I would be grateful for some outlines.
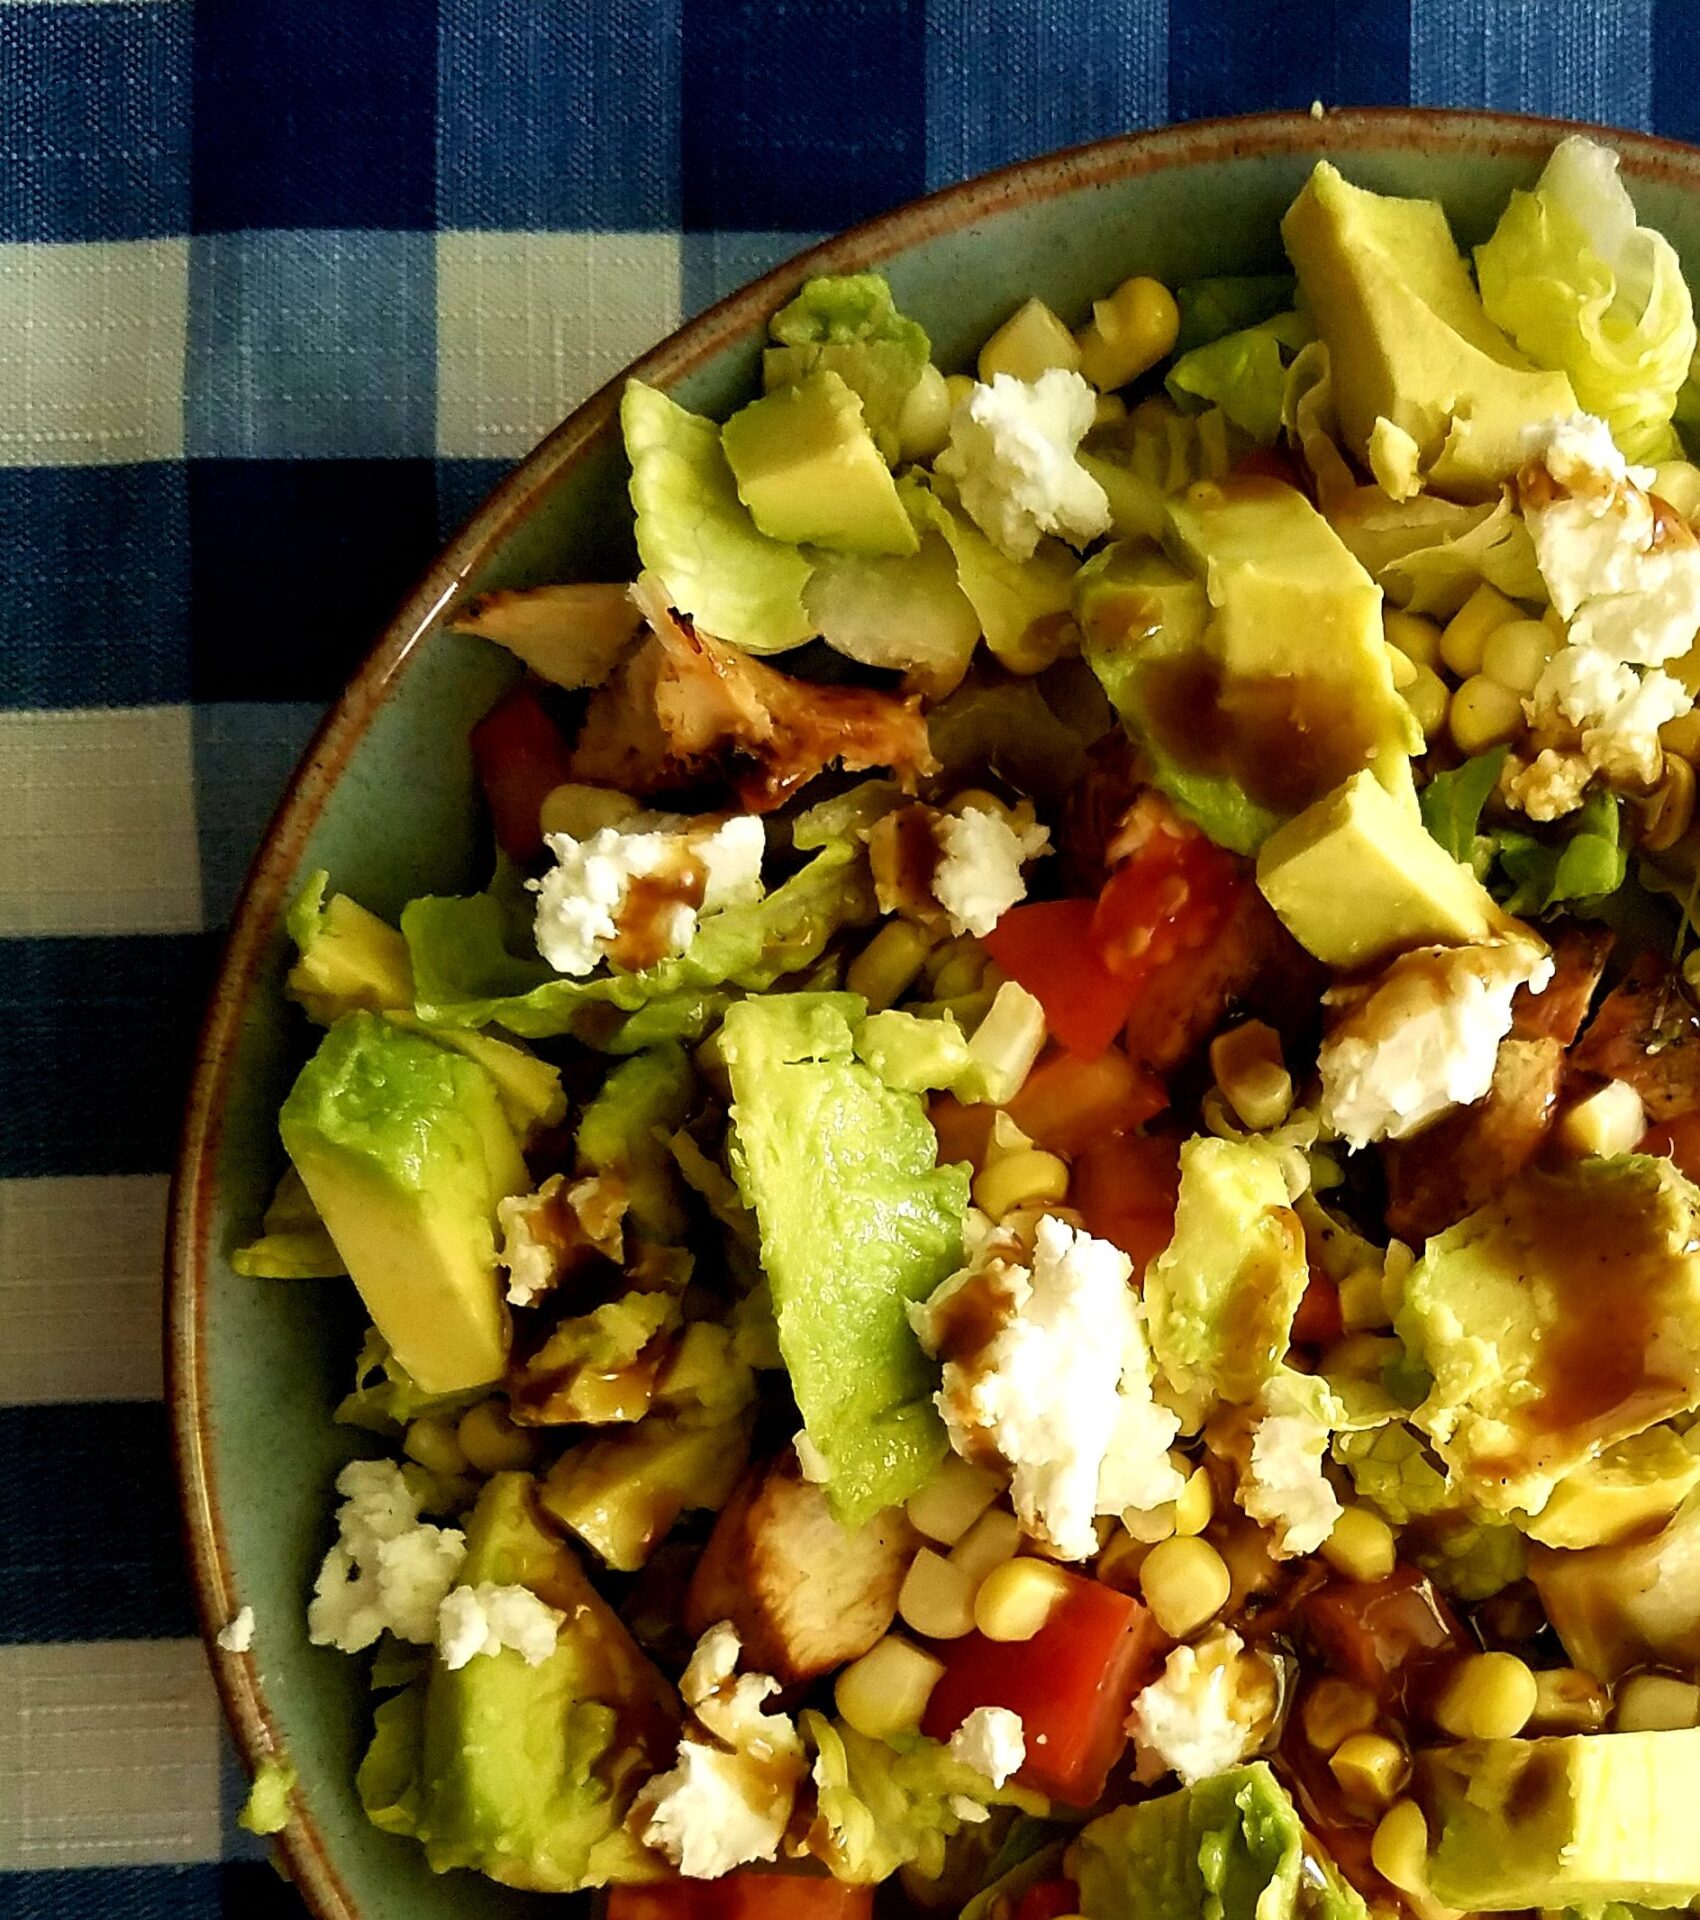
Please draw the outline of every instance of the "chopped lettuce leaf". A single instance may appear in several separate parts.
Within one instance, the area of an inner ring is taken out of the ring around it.
[[[687,1224],[667,1139],[688,1116],[696,1088],[695,1074],[682,1047],[676,1041],[632,1056],[612,1071],[581,1117],[575,1144],[579,1168],[593,1173],[616,1175],[626,1186],[630,1219],[638,1229],[660,1240],[681,1237]]]
[[[811,568],[799,550],[762,534],[740,498],[714,422],[683,410],[666,395],[635,380],[627,383],[621,405],[621,420],[631,472],[630,493],[636,516],[636,541],[643,564],[660,582],[670,605],[689,617],[708,635],[763,655],[798,646],[813,633],[802,599]]]
[[[945,776],[958,785],[971,776],[995,774],[1037,802],[1043,812],[1059,806],[1074,792],[1087,771],[1087,751],[1079,730],[1058,717],[1032,679],[963,687],[928,715],[929,745]]]
[[[373,1736],[356,1773],[356,1789],[367,1818],[382,1831],[414,1837],[420,1832],[421,1791],[420,1772],[424,1731],[425,1681],[423,1676],[375,1708]]]
[[[326,900],[329,874],[322,869],[311,874],[289,910],[286,925],[299,953],[285,980],[285,993],[300,1003],[315,1023],[329,1027],[343,1014],[354,1010],[383,1011],[408,1007],[413,997],[405,946],[396,930],[346,895],[336,894]]]
[[[1394,1526],[1405,1526],[1410,1520],[1444,1511],[1451,1501],[1444,1468],[1432,1454],[1423,1438],[1401,1420],[1369,1430],[1334,1434],[1331,1443],[1333,1455],[1350,1473],[1357,1496],[1378,1510]]]
[[[732,1080],[731,1170],[760,1227],[762,1261],[776,1305],[780,1343],[806,1432],[827,1465],[827,1494],[839,1522],[851,1528],[912,1493],[944,1455],[946,1436],[932,1399],[939,1379],[909,1324],[908,1305],[929,1295],[960,1265],[969,1185],[966,1168],[936,1166],[937,1143],[920,1097],[888,1088],[852,1055],[865,1003],[854,995],[790,994],[747,999],[730,1009],[718,1041]]]
[[[1427,493],[1402,501],[1390,500],[1376,488],[1357,488],[1334,503],[1329,516],[1337,534],[1395,604],[1411,612],[1448,619],[1483,580],[1515,600],[1542,602],[1548,598],[1526,525],[1505,493],[1497,501],[1467,505]]]
[[[290,1797],[297,1783],[297,1772],[291,1764],[277,1759],[266,1759],[261,1765],[254,1778],[250,1793],[237,1816],[237,1824],[254,1835],[264,1837],[280,1832],[288,1823],[291,1816]]]
[[[1469,759],[1456,769],[1432,776],[1418,798],[1426,831],[1455,861],[1473,867],[1482,878],[1492,857],[1492,842],[1478,831],[1481,812],[1496,786],[1509,749],[1502,746]]]
[[[1189,407],[1199,402],[1219,407],[1228,420],[1261,445],[1271,445],[1280,435],[1288,364],[1294,356],[1313,336],[1308,324],[1297,314],[1289,312],[1193,349],[1176,360],[1166,376],[1166,390],[1178,406]]]
[[[1056,1827],[1024,1815],[1015,1821],[990,1866],[982,1888],[961,1911],[960,1920],[1002,1920],[1019,1909],[1021,1899],[1034,1885],[1063,1875],[1066,1842],[1052,1838]]]
[[[1524,1576],[1529,1560],[1524,1534],[1505,1520],[1463,1511],[1436,1517],[1406,1537],[1406,1551],[1443,1591],[1468,1605],[1488,1598]]]
[[[1503,902],[1511,913],[1523,916],[1543,914],[1563,905],[1572,913],[1587,915],[1592,904],[1616,892],[1627,875],[1627,848],[1621,837],[1621,802],[1615,794],[1601,790],[1589,796],[1564,835],[1542,838],[1518,829],[1501,828],[1495,836],[1498,862],[1513,888]]]
[[[931,344],[922,325],[898,312],[888,284],[879,274],[815,277],[769,322],[772,345],[763,354],[764,390],[794,385],[820,370],[834,371],[860,397],[865,421],[888,462],[896,459],[898,447],[898,423],[904,403],[930,359]]]
[[[260,1237],[235,1249],[230,1256],[232,1270],[246,1277],[276,1279],[332,1278],[346,1276],[347,1267],[318,1214],[300,1176],[292,1164],[286,1166],[263,1217]]]
[[[398,1433],[423,1412],[453,1412],[489,1395],[490,1388],[482,1387],[445,1395],[426,1393],[397,1361],[383,1337],[374,1326],[366,1332],[356,1363],[354,1389],[337,1405],[333,1417],[338,1423],[358,1427],[390,1438]]]
[[[1292,309],[1297,284],[1290,274],[1207,277],[1175,288],[1179,327],[1175,351],[1182,356],[1225,335],[1254,327]]]
[[[1576,135],[1558,144],[1532,191],[1514,191],[1494,233],[1474,254],[1486,313],[1537,366],[1566,372],[1582,409],[1606,418],[1622,454],[1631,461],[1657,462],[1681,451],[1670,422],[1698,341],[1691,299],[1676,251],[1660,233],[1637,224],[1635,207],[1618,174],[1618,157],[1609,147]]]
[[[528,1038],[572,1034],[593,1045],[604,1044],[614,1015],[672,1001],[671,1015],[634,1041],[629,1034],[619,1052],[688,1031],[705,991],[727,986],[764,989],[783,975],[811,964],[841,927],[864,923],[875,913],[860,844],[847,840],[824,847],[807,866],[756,904],[726,909],[704,918],[686,952],[647,970],[580,979],[559,975],[539,959],[515,956],[504,944],[505,917],[501,903],[490,894],[454,897],[425,896],[410,903],[401,917],[416,982],[418,1016],[432,1026],[475,1027],[496,1023]]]
[[[959,586],[974,610],[989,648],[1000,660],[1021,662],[1028,633],[1037,623],[1058,620],[1068,612],[1078,559],[1059,539],[1041,538],[1032,556],[1023,562],[1001,552],[966,516],[954,512],[930,490],[920,490],[910,498],[913,509],[943,535],[954,556]]]

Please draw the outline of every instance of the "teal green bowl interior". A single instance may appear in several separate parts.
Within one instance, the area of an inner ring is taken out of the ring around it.
[[[616,425],[617,382],[559,428],[478,513],[416,592],[319,733],[273,823],[240,906],[203,1036],[175,1192],[170,1256],[168,1358],[187,1542],[203,1618],[213,1631],[246,1602],[259,1621],[252,1656],[213,1655],[221,1690],[249,1764],[281,1754],[299,1773],[294,1819],[282,1840],[292,1874],[319,1915],[416,1920],[562,1910],[560,1902],[506,1892],[469,1873],[432,1877],[418,1847],[367,1825],[352,1788],[370,1717],[364,1662],[306,1644],[305,1601],[327,1538],[333,1475],[359,1439],[328,1416],[348,1384],[362,1319],[347,1283],[251,1281],[232,1274],[228,1251],[252,1229],[281,1165],[274,1114],[309,1041],[304,1018],[279,998],[287,951],[281,916],[302,874],[318,866],[373,909],[392,916],[411,895],[475,885],[478,834],[466,732],[510,675],[498,650],[445,631],[444,614],[462,591],[556,579],[625,577],[634,563]],[[780,269],[659,346],[638,369],[699,411],[723,412],[754,387],[762,323],[809,273],[875,265],[890,278],[900,305],[927,325],[943,366],[968,366],[977,343],[1026,295],[1038,292],[1071,321],[1106,287],[1137,271],[1170,281],[1280,266],[1279,215],[1317,157],[1332,154],[1362,185],[1443,200],[1463,241],[1484,235],[1511,188],[1530,181],[1562,127],[1492,116],[1350,111],[1315,120],[1298,114],[1163,130],[1025,164],[881,218]],[[1644,217],[1673,239],[1692,278],[1700,271],[1700,154],[1641,136],[1613,136]]]

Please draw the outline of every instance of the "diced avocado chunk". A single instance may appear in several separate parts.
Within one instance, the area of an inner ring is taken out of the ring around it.
[[[1260,1145],[1199,1136],[1181,1147],[1179,1195],[1173,1239],[1146,1272],[1144,1292],[1152,1348],[1169,1382],[1191,1412],[1200,1417],[1218,1401],[1248,1404],[1282,1363],[1290,1342],[1292,1322],[1309,1277],[1304,1231],[1291,1205],[1278,1157]]]
[[[1440,205],[1436,201],[1383,196],[1352,185],[1327,161],[1320,162],[1282,221],[1283,239],[1298,276],[1302,301],[1330,353],[1335,401],[1345,439],[1366,466],[1379,420],[1409,436],[1431,487],[1467,498],[1488,497],[1521,463],[1524,428],[1579,411],[1566,376],[1533,368],[1487,317]]]
[[[834,371],[858,394],[867,424],[886,459],[895,461],[904,429],[904,407],[928,367],[931,346],[924,328],[897,310],[888,284],[877,274],[816,277],[805,284],[796,297],[773,317],[769,331],[774,344],[763,352],[763,378],[766,391],[794,385],[820,370]]]
[[[888,468],[863,419],[861,401],[838,373],[824,368],[748,404],[724,424],[721,441],[742,499],[761,531],[775,539],[861,554],[915,554],[919,539]]]
[[[559,1068],[535,1055],[521,1045],[486,1032],[455,1028],[428,1028],[410,1013],[391,1011],[385,1015],[393,1023],[421,1033],[478,1063],[494,1080],[508,1118],[523,1146],[540,1130],[557,1124],[566,1117],[567,1103]]]
[[[859,997],[845,994],[789,994],[747,999],[729,1009],[720,1037],[733,1095],[732,1171],[759,1224],[762,1266],[772,1287],[781,1349],[808,1436],[828,1465],[827,1490],[836,1519],[850,1530],[912,1493],[941,1458],[947,1443],[932,1397],[939,1378],[908,1323],[908,1305],[929,1295],[961,1264],[968,1181],[965,1168],[936,1166],[937,1144],[920,1097],[890,1089],[854,1057],[855,1035],[867,1008]]]
[[[553,1654],[534,1668],[515,1650],[477,1656],[457,1671],[433,1662],[426,1689],[418,1805],[419,1831],[434,1871],[473,1867],[506,1885],[545,1892],[570,1892],[615,1881],[654,1878],[662,1865],[630,1836],[623,1823],[636,1789],[671,1756],[679,1711],[670,1688],[587,1580],[572,1550],[542,1526],[529,1475],[505,1473],[488,1481],[467,1523],[467,1554],[460,1581],[524,1585],[565,1616]]]
[[[1538,1546],[1531,1551],[1529,1571],[1551,1622],[1572,1662],[1586,1671],[1610,1682],[1638,1667],[1658,1663],[1688,1670],[1700,1667],[1700,1491],[1689,1495],[1664,1527],[1646,1539],[1627,1540],[1583,1551],[1554,1550]]]
[[[1700,1483],[1700,1428],[1684,1436],[1663,1424],[1620,1441],[1560,1480],[1540,1513],[1525,1525],[1531,1538],[1551,1547],[1578,1551],[1622,1540],[1668,1518]]]
[[[1414,946],[1463,945],[1488,940],[1505,927],[1505,916],[1470,868],[1452,859],[1426,832],[1416,805],[1392,797],[1369,773],[1361,773],[1287,823],[1264,843],[1257,860],[1258,885],[1272,908],[1301,945],[1327,965],[1341,969],[1365,968]]]
[[[498,1287],[495,1229],[497,1203],[530,1183],[495,1083],[483,1067],[373,1013],[357,1012],[338,1019],[298,1078],[279,1115],[283,1143],[380,1332],[407,1373],[428,1393],[450,1393],[499,1379],[506,1360],[510,1324]]]
[[[1435,1898],[1449,1907],[1475,1911],[1564,1908],[1627,1900],[1657,1907],[1687,1905],[1700,1887],[1700,1825],[1693,1813],[1700,1782],[1700,1728],[1682,1730],[1468,1741],[1417,1755],[1412,1788],[1429,1822],[1428,1880]]]
[[[1396,1327],[1410,1351],[1432,1374],[1433,1386],[1412,1417],[1469,1495],[1490,1511],[1539,1513],[1557,1482],[1604,1449],[1700,1403],[1700,1193],[1665,1159],[1633,1154],[1527,1170],[1491,1202],[1431,1241],[1408,1277]]]
[[[1120,1808],[1091,1822],[1081,1831],[1067,1859],[1086,1920],[1124,1920],[1131,1914],[1153,1920],[1312,1920],[1365,1920],[1364,1902],[1308,1837],[1295,1806],[1268,1766],[1259,1762],[1215,1774],[1179,1791]]]
[[[319,1024],[329,1026],[344,1013],[358,1009],[375,1011],[410,1008],[413,1001],[412,973],[406,943],[401,934],[344,893],[325,899],[329,876],[323,869],[311,875],[289,912],[288,928],[299,955],[286,977],[285,990]]]
[[[634,1224],[657,1239],[679,1236],[685,1225],[674,1162],[665,1141],[688,1117],[697,1083],[689,1060],[680,1044],[668,1043],[636,1055],[612,1070],[581,1118],[575,1144],[578,1166],[584,1172],[618,1176],[628,1187],[630,1216]]]

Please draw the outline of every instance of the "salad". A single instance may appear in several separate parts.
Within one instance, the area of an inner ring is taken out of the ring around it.
[[[637,577],[484,594],[457,621],[525,668],[469,735],[493,847],[482,892],[412,900],[393,927],[316,874],[292,910],[289,993],[319,1032],[279,1116],[289,1164],[241,1273],[350,1279],[372,1322],[337,1415],[374,1442],[342,1471],[306,1619],[315,1644],[371,1659],[372,1710],[358,1796],[377,1827],[418,1840],[430,1864],[548,1893],[602,1889],[608,1920],[950,1912],[971,1920],[1323,1920],[1689,1907],[1700,1888],[1700,954],[1685,958],[1700,879],[1700,559],[1694,304],[1670,244],[1639,224],[1609,149],[1570,138],[1467,259],[1437,204],[1370,193],[1321,162],[1281,222],[1290,271],[1167,286],[1135,276],[1071,319],[1030,298],[954,373],[876,275],[811,280],[772,321],[759,394],[719,423],[634,380],[623,399]]]

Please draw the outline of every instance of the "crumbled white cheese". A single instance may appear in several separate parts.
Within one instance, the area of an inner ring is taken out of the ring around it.
[[[1499,786],[1507,805],[1541,823],[1557,820],[1580,807],[1595,769],[1581,752],[1544,747],[1527,764],[1514,755],[1507,758]]]
[[[1139,1776],[1147,1785],[1173,1771],[1187,1785],[1235,1767],[1257,1750],[1268,1728],[1273,1691],[1268,1663],[1259,1656],[1245,1656],[1239,1634],[1219,1627],[1194,1646],[1181,1645],[1169,1654],[1162,1674],[1136,1697],[1127,1726],[1136,1743]]]
[[[1031,384],[1000,373],[988,384],[977,384],[952,412],[949,446],[937,457],[936,470],[956,481],[963,509],[993,544],[1015,561],[1030,559],[1042,534],[1054,534],[1079,547],[1104,533],[1110,525],[1109,503],[1101,486],[1076,460],[1078,445],[1091,426],[1096,405],[1094,390],[1077,372],[1053,368]]]
[[[1317,1381],[1282,1371],[1267,1382],[1259,1401],[1260,1416],[1253,1427],[1249,1463],[1238,1489],[1239,1503],[1248,1516],[1274,1531],[1278,1558],[1312,1553],[1326,1540],[1343,1508],[1321,1468],[1331,1432],[1323,1398],[1326,1391]]]
[[[1567,722],[1579,732],[1583,762],[1592,770],[1648,785],[1657,780],[1663,760],[1658,728],[1689,709],[1693,697],[1675,676],[1657,667],[1643,672],[1612,658],[1601,647],[1566,644],[1546,665],[1525,710],[1536,727],[1551,728],[1556,719]]]
[[[548,1605],[526,1586],[480,1582],[474,1586],[454,1586],[439,1604],[437,1641],[440,1659],[449,1670],[458,1670],[478,1656],[494,1656],[505,1648],[517,1651],[529,1666],[541,1666],[555,1650],[559,1629],[566,1615]]]
[[[988,1778],[996,1790],[1020,1769],[1026,1758],[1025,1728],[1019,1715],[1008,1708],[990,1706],[974,1709],[950,1737],[948,1748],[949,1756]]]
[[[1177,1497],[1183,1482],[1167,1456],[1179,1419],[1152,1401],[1153,1364],[1127,1257],[1120,1249],[1047,1215],[1038,1222],[1031,1268],[1017,1263],[995,1239],[980,1250],[989,1264],[964,1269],[910,1314],[924,1346],[945,1359],[938,1404],[956,1451],[972,1461],[994,1454],[1011,1471],[1013,1503],[1026,1531],[1063,1559],[1082,1560],[1097,1551],[1096,1516],[1158,1506]],[[965,1287],[988,1288],[1000,1323],[992,1337],[957,1355],[950,1352],[951,1299]]]
[[[803,1429],[799,1429],[794,1438],[793,1444],[802,1478],[812,1484],[825,1485],[831,1480],[830,1463]]]
[[[242,1653],[251,1650],[256,1624],[255,1615],[252,1606],[244,1605],[218,1633],[216,1639],[219,1647],[227,1652]]]
[[[1369,988],[1338,989],[1324,996],[1324,1004],[1350,1007],[1329,1033],[1317,1057],[1322,1086],[1321,1113],[1326,1126],[1356,1149],[1378,1140],[1404,1138],[1452,1107],[1482,1099],[1491,1087],[1500,1041],[1511,1028],[1513,996],[1525,983],[1538,992],[1551,976],[1552,962],[1542,945],[1531,937],[1455,948],[1422,948],[1400,955]]]
[[[758,815],[735,816],[707,832],[662,817],[640,815],[619,827],[604,828],[583,841],[566,834],[548,835],[545,841],[557,864],[539,880],[527,883],[539,895],[533,930],[539,953],[557,972],[578,977],[594,971],[620,936],[623,910],[633,881],[681,869],[692,859],[701,863],[705,878],[699,907],[679,900],[664,910],[657,943],[666,957],[684,953],[696,933],[699,915],[760,900],[763,891],[760,870],[766,835]]]
[[[337,1516],[339,1540],[325,1555],[308,1610],[309,1641],[354,1653],[374,1643],[385,1629],[410,1642],[427,1645],[436,1638],[438,1607],[457,1576],[466,1551],[462,1532],[419,1522],[420,1501],[393,1460],[352,1461],[337,1478],[336,1489],[345,1497]]]
[[[714,1878],[748,1862],[775,1859],[804,1772],[801,1739],[788,1716],[764,1712],[762,1703],[779,1690],[772,1676],[753,1674],[734,1677],[742,1646],[730,1622],[711,1626],[701,1638],[681,1680],[681,1696],[704,1732],[720,1745],[682,1736],[674,1769],[651,1780],[637,1795],[633,1812],[645,1817],[644,1842],[666,1854],[686,1878]]]
[[[1023,866],[1050,850],[1049,830],[1030,818],[1013,819],[989,808],[969,806],[957,814],[940,814],[932,830],[941,854],[932,879],[933,894],[948,915],[952,934],[989,934],[1005,912],[1025,896]]]
[[[628,1200],[624,1182],[610,1175],[590,1175],[567,1185],[564,1174],[553,1174],[533,1193],[507,1197],[498,1202],[497,1215],[503,1238],[498,1261],[508,1272],[507,1300],[515,1306],[531,1306],[557,1284],[580,1234],[584,1243],[613,1260],[621,1260],[623,1249],[622,1223]]]

